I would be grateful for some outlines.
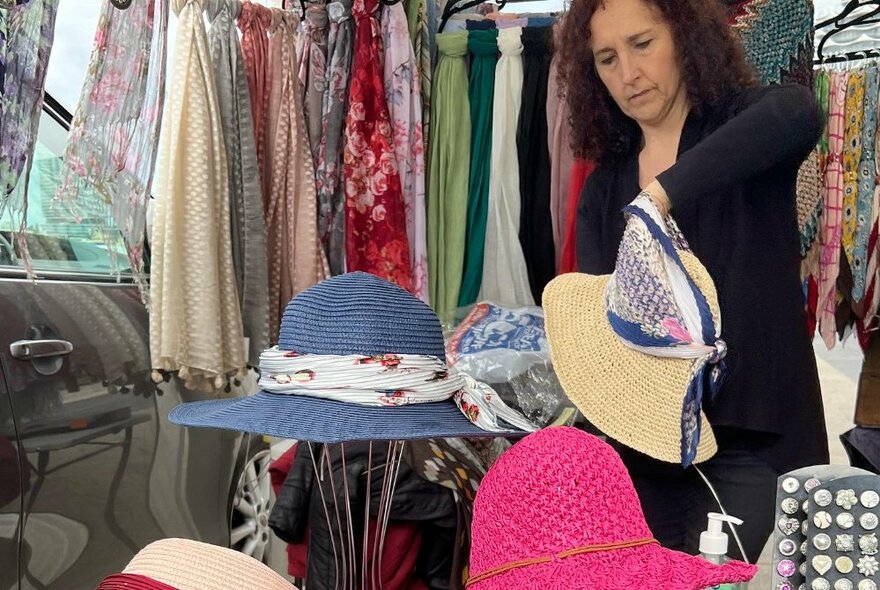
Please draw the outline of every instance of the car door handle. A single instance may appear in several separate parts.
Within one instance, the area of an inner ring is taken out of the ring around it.
[[[30,360],[38,358],[55,357],[67,355],[73,351],[73,346],[71,342],[64,340],[20,340],[10,344],[10,352],[13,357],[20,360]]]

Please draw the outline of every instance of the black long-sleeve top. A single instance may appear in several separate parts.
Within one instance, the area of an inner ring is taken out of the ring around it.
[[[753,430],[769,463],[781,471],[828,461],[828,446],[816,363],[809,334],[801,283],[796,201],[796,176],[800,164],[814,147],[823,127],[813,93],[801,86],[783,85],[747,89],[688,116],[682,132],[676,164],[657,177],[671,200],[673,216],[693,250],[715,281],[720,306],[723,338],[728,346],[728,374],[716,399],[704,407],[711,424],[723,433],[729,426],[740,438]],[[618,160],[601,164],[587,181],[578,207],[577,250],[579,271],[591,274],[611,274],[625,225],[622,209],[639,194],[638,145]]]

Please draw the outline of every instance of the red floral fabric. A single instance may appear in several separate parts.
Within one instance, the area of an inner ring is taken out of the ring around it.
[[[345,239],[346,265],[348,271],[365,271],[390,281],[410,291],[413,287],[404,205],[384,87],[380,30],[376,14],[379,0],[355,0],[353,11],[356,25],[354,57],[345,132],[344,163],[346,210]]]

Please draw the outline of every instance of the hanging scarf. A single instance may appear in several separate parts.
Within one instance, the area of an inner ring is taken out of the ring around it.
[[[259,171],[249,92],[239,41],[234,21],[242,6],[238,0],[208,0],[208,18],[212,25],[208,34],[216,82],[229,174],[232,254],[244,333],[249,345],[248,361],[251,366],[257,366],[260,352],[269,346],[268,291],[268,274],[266,258],[265,222],[261,197]]]
[[[428,243],[430,300],[435,310],[442,315],[454,310],[458,302],[464,256],[471,127],[469,112],[467,66],[465,59],[467,52],[467,32],[440,33],[436,38],[439,55],[435,76],[435,91],[432,103],[432,123],[434,132],[431,136],[428,199]]]
[[[467,231],[462,279],[458,301],[458,307],[467,307],[476,302],[482,283],[487,221],[492,148],[494,88],[498,49],[498,30],[483,30],[468,32],[468,47],[471,54],[471,62],[468,92],[471,122],[471,146],[468,191],[467,218]]]
[[[868,247],[873,211],[873,204],[877,173],[875,161],[876,147],[875,143],[878,120],[878,93],[880,93],[880,69],[875,65],[867,69],[864,102],[864,123],[862,127],[862,151],[859,166],[858,190],[856,212],[856,225],[853,249],[853,261],[852,265],[853,283],[852,297],[856,303],[863,301],[867,281]]]
[[[229,180],[220,111],[203,16],[204,0],[172,0],[171,6],[179,20],[170,91],[164,114],[165,131],[162,135],[155,223],[153,231],[153,253],[151,279],[150,344],[153,369],[179,372],[189,387],[219,390],[225,386],[227,374],[242,370],[246,364],[241,317],[230,244]]]
[[[524,255],[519,239],[520,213],[521,204],[516,136],[516,128],[522,101],[523,79],[523,45],[521,41],[521,27],[499,30],[498,45],[501,55],[497,67],[494,92],[491,162],[484,264],[480,300],[515,306],[534,306]]]
[[[48,62],[53,42],[58,0],[32,0],[25,4],[3,10],[7,36],[5,40],[3,85],[0,89],[0,157],[0,218],[9,210],[12,218],[18,220],[17,238],[19,254],[29,274],[33,274],[23,233],[27,220],[27,182],[39,124]],[[23,173],[26,182],[19,183]]]
[[[295,68],[297,62],[295,48],[296,17],[293,13],[276,9],[272,11],[272,23],[269,33],[269,57],[271,88],[267,120],[266,171],[269,176],[269,199],[266,210],[267,242],[269,274],[270,333],[272,340],[279,331],[280,317],[287,304],[294,295],[326,278],[328,271],[318,239],[316,223],[316,194],[313,164],[309,151],[307,134],[302,116],[301,95]]]
[[[355,22],[355,51],[347,117],[344,156],[346,207],[345,241],[346,267],[349,272],[359,270],[371,273],[411,291],[413,286],[409,245],[406,232],[406,217],[387,106],[384,94],[381,66],[382,51],[377,18],[378,0],[355,0],[353,11]]]
[[[853,259],[857,221],[856,215],[859,189],[859,169],[862,156],[862,145],[861,140],[864,106],[866,76],[864,71],[850,72],[847,88],[845,113],[844,150],[844,180],[842,234],[842,244],[849,267],[853,268]]]
[[[343,186],[340,182],[342,171],[341,165],[343,125],[348,104],[348,90],[353,52],[354,34],[354,24],[351,13],[352,0],[338,0],[330,3],[327,8],[330,21],[328,40],[329,71],[323,101],[323,128],[316,171],[316,185],[318,193],[318,226],[319,236],[328,258],[330,272],[334,275],[344,273],[344,228],[345,212]]]
[[[303,113],[312,156],[316,166],[322,134],[323,101],[327,83],[328,33],[328,15],[326,6],[319,4],[310,4],[306,10],[303,26],[304,30],[301,37],[304,41],[304,47],[300,55],[299,78],[303,88]]]
[[[262,194],[265,208],[268,199],[267,175],[265,169],[266,121],[271,81],[269,70],[268,54],[269,48],[268,30],[272,18],[270,10],[260,5],[247,0],[242,5],[237,22],[241,35],[241,48],[250,94],[253,125],[260,176],[263,187]]]
[[[425,151],[422,133],[422,109],[418,71],[414,52],[408,36],[406,16],[400,2],[390,5],[383,5],[381,20],[382,37],[385,49],[384,70],[385,93],[392,126],[394,149],[398,165],[405,208],[407,236],[410,246],[410,264],[413,274],[413,293],[424,301],[428,301],[425,182]]]
[[[844,117],[848,78],[846,74],[832,74],[828,130],[829,145],[827,165],[825,175],[825,196],[824,227],[821,239],[820,275],[818,285],[817,317],[820,333],[828,349],[834,348],[836,333],[835,315],[836,309],[836,283],[839,272],[839,260],[841,243],[844,172],[843,167],[844,133],[845,124]]]
[[[126,10],[116,9],[109,0],[105,0],[99,21],[87,76],[70,130],[62,167],[57,198],[66,203],[76,220],[87,218],[91,226],[98,220],[113,220],[123,236],[132,270],[145,297],[149,293],[144,274],[143,246],[146,234],[146,213],[152,187],[165,91],[168,13],[166,2],[151,0],[136,3]],[[113,225],[102,229],[108,240],[116,234]],[[108,242],[108,250],[111,254],[115,251]]]

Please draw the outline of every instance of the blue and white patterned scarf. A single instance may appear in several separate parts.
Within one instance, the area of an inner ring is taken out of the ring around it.
[[[607,316],[612,329],[623,344],[633,350],[659,357],[693,360],[688,388],[683,394],[681,429],[681,459],[684,466],[690,465],[695,458],[700,435],[701,418],[700,414],[705,393],[711,397],[717,392],[724,369],[722,362],[727,353],[726,344],[720,339],[721,325],[720,318],[710,305],[707,294],[702,291],[683,263],[682,256],[692,256],[689,247],[672,218],[663,219],[648,196],[642,194],[623,210],[627,218],[627,227],[620,246],[616,267],[606,288],[605,301]]]

